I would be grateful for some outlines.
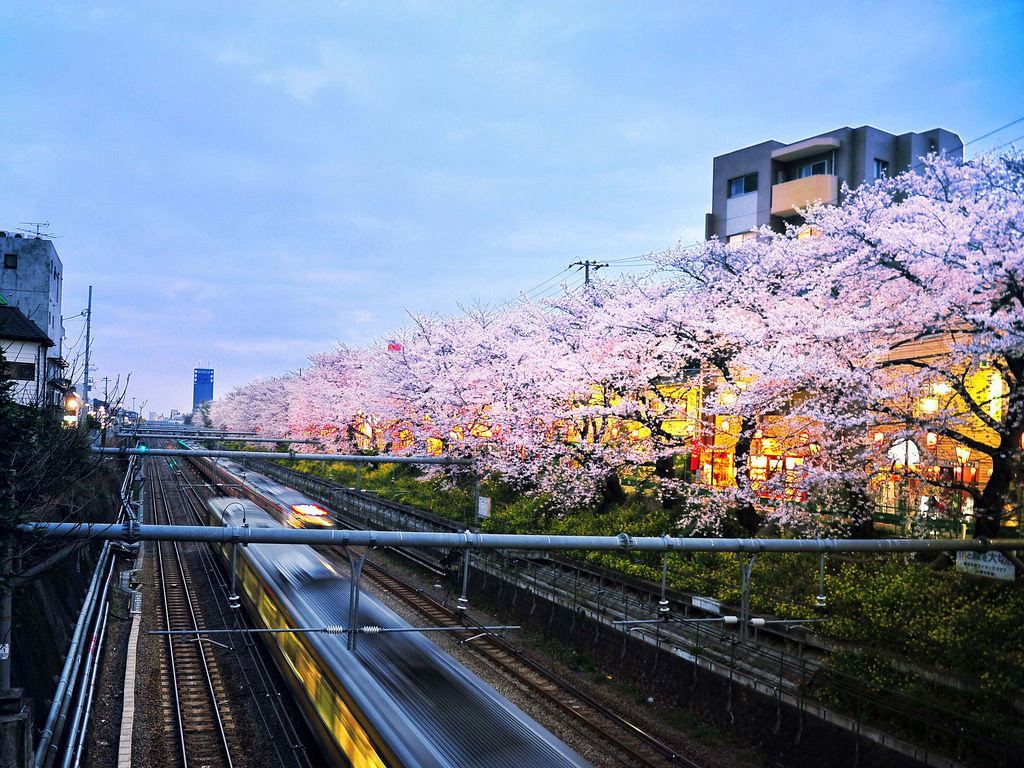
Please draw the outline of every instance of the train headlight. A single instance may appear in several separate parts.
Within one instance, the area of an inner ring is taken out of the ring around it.
[[[298,504],[296,505],[292,505],[291,509],[297,514],[303,516],[314,516],[318,517],[327,515],[327,511],[314,504]]]

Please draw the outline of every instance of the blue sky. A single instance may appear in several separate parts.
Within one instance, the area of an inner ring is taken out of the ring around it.
[[[63,314],[76,315],[94,285],[94,376],[133,375],[129,396],[157,411],[191,408],[191,369],[200,363],[216,369],[216,391],[304,366],[307,356],[343,343],[365,344],[406,323],[406,312],[453,312],[460,302],[500,303],[533,288],[583,280],[575,269],[544,285],[575,261],[593,259],[635,270],[639,255],[703,236],[713,156],[768,139],[790,142],[844,125],[869,124],[896,134],[945,126],[969,142],[1024,115],[1024,2],[864,2],[844,4],[749,2],[334,2],[9,2],[1,5],[0,230],[47,220],[65,269]],[[968,157],[1024,136],[1023,121],[968,146]],[[83,321],[67,320],[65,346],[80,350]]]

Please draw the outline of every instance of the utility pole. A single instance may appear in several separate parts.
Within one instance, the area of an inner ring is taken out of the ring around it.
[[[83,384],[83,412],[86,418],[88,417],[89,398],[90,352],[91,328],[91,315],[92,287],[90,284],[88,292],[88,303],[86,313],[86,317],[87,323],[86,327],[85,354],[85,370]]]
[[[610,266],[606,263],[599,263],[595,261],[586,260],[584,261],[580,261],[574,262],[569,265],[570,267],[575,266],[583,267],[585,271],[585,285],[590,285],[590,269],[593,268],[595,272],[600,268]]]

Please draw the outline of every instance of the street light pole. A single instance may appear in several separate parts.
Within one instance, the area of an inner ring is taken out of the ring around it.
[[[84,411],[87,417],[88,412],[89,394],[90,356],[91,328],[91,318],[92,286],[90,285],[88,291],[88,303],[86,313],[85,365],[83,381],[83,397]]]

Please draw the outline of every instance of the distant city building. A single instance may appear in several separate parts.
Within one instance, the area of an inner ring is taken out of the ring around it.
[[[843,182],[851,189],[863,183],[908,170],[923,156],[933,152],[960,159],[963,155],[963,143],[955,133],[939,128],[922,133],[908,133],[897,136],[869,126],[856,128],[844,127],[790,144],[772,140],[715,157],[713,167],[712,209],[706,220],[706,238],[733,242],[754,236],[754,231],[765,225],[782,232],[786,223],[802,224],[797,210],[814,202],[838,203]]]
[[[213,400],[214,373],[214,369],[200,368],[195,368],[194,373],[193,402],[192,411],[195,412],[201,403]]]
[[[43,390],[34,402],[62,408],[64,395],[71,383],[64,377],[68,365],[63,358],[62,342],[64,334],[61,313],[63,266],[51,241],[38,237],[0,231],[0,255],[3,261],[0,270],[0,304],[17,309],[43,333],[48,341],[46,358],[37,371]]]

